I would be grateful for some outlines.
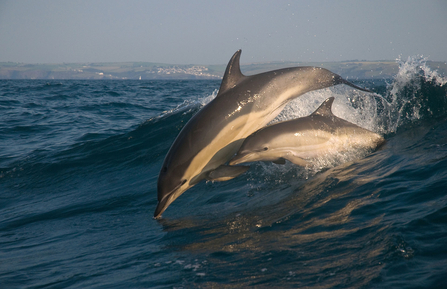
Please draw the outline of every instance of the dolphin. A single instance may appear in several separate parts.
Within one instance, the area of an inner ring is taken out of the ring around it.
[[[338,75],[322,68],[312,67],[295,67],[276,70],[249,76],[242,75],[240,68],[240,60],[241,50],[238,50],[229,61],[217,96],[190,119],[180,132],[165,157],[158,179],[158,202],[153,218],[159,218],[169,205],[185,191],[203,180],[223,181],[231,179],[245,172],[249,167],[238,166],[234,167],[225,165],[237,151],[245,138],[274,119],[289,101],[307,92],[340,84],[346,84],[360,90],[370,92],[343,79]]]
[[[309,116],[273,124],[262,128],[246,138],[235,156],[230,160],[229,164],[233,165],[250,162],[259,161],[272,161],[278,163],[284,163],[284,160],[288,160],[293,163],[302,166],[306,166],[307,160],[319,157],[361,149],[373,150],[385,142],[384,138],[380,135],[337,117],[333,114],[331,108],[335,97],[330,97],[323,102],[318,109]]]

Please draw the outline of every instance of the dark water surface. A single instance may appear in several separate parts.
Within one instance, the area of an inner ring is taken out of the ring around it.
[[[309,115],[326,97],[335,96],[334,114],[384,135],[388,143],[374,153],[358,155],[342,155],[336,159],[318,159],[307,169],[288,164],[255,163],[245,175],[222,183],[202,182],[186,192],[170,206],[159,221],[151,219],[157,202],[156,182],[163,159],[182,126],[205,104],[215,97],[221,81],[152,81],[0,80],[0,288],[242,288],[246,287],[329,288],[447,288],[447,87],[445,80],[416,59],[401,63],[400,73],[392,80],[353,81],[372,90],[375,94],[359,92],[343,85],[306,94],[288,106],[277,120]]]

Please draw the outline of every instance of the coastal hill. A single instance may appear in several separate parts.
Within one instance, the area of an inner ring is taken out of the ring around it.
[[[226,68],[226,64],[218,65],[177,65],[143,62],[105,63],[73,63],[51,64],[27,64],[11,62],[0,62],[0,79],[221,79]],[[314,66],[326,68],[340,75],[345,78],[366,79],[383,79],[392,78],[398,71],[398,64],[394,61],[354,61],[330,62],[278,62],[256,63],[241,65],[241,69],[244,74],[249,75],[281,68],[297,66]],[[436,71],[442,75],[447,75],[447,66],[446,62],[439,62],[427,61],[427,66]]]

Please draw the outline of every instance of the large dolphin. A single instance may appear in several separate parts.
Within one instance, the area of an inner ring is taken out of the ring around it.
[[[221,181],[231,179],[245,172],[249,167],[233,167],[225,165],[237,151],[245,138],[274,119],[289,101],[307,92],[328,87],[339,84],[345,84],[364,91],[368,91],[357,86],[343,79],[338,75],[322,68],[312,67],[298,67],[281,69],[250,76],[246,76],[241,73],[239,61],[241,49],[233,55],[228,64],[217,96],[190,119],[176,138],[164,160],[158,179],[158,204],[154,214],[155,219],[159,217],[173,201],[188,189],[204,179]]]
[[[230,160],[229,164],[234,165],[248,162],[261,161],[266,161],[281,162],[285,159],[297,165],[306,166],[307,160],[322,156],[333,155],[359,149],[366,149],[371,150],[376,148],[385,142],[384,138],[380,135],[337,117],[333,114],[331,108],[335,97],[330,97],[321,104],[319,108],[309,116],[273,124],[266,127],[262,128],[246,138],[240,148],[235,157]]]

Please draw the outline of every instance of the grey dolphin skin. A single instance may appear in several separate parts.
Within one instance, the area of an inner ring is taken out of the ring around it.
[[[237,151],[245,138],[274,119],[289,101],[307,92],[328,87],[339,84],[345,84],[364,91],[368,91],[352,84],[326,69],[313,67],[302,67],[288,68],[247,76],[241,73],[239,61],[242,50],[238,50],[233,56],[228,64],[217,96],[190,119],[180,132],[171,147],[166,156],[158,178],[158,204],[154,214],[154,218],[159,218],[169,205],[184,192],[202,180],[211,180],[222,181],[231,179],[245,172],[249,167],[238,166],[234,167],[225,165]]]
[[[236,155],[228,164],[233,165],[242,163],[258,161],[271,161],[280,163],[285,159],[297,165],[306,166],[306,160],[322,156],[346,152],[355,149],[374,149],[385,142],[384,137],[337,117],[332,113],[331,109],[334,98],[332,97],[326,100],[316,111],[309,116],[278,123],[262,128],[246,138]]]

